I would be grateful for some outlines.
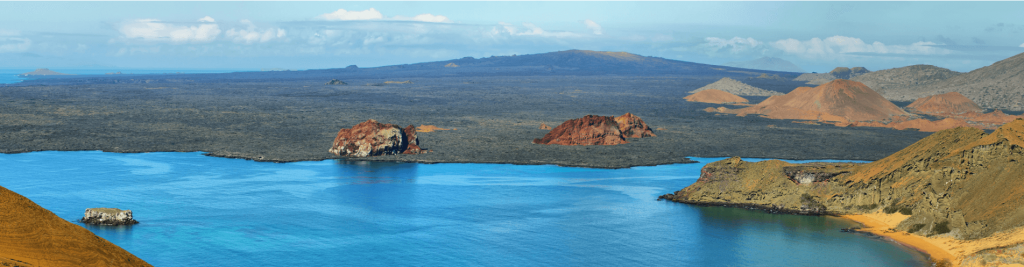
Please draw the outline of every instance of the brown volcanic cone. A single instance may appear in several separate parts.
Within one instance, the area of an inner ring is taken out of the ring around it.
[[[972,112],[980,113],[985,111],[975,103],[958,92],[950,92],[944,94],[936,95],[920,98],[915,101],[907,107],[907,110],[916,113],[943,116],[947,116]]]
[[[780,119],[817,120],[842,122],[871,121],[880,121],[889,119],[893,116],[910,115],[897,106],[885,99],[880,95],[861,83],[848,80],[837,79],[817,87],[800,87],[785,95],[779,96],[773,96],[754,106],[736,110],[732,112],[740,115],[753,114],[762,114],[769,118]]]
[[[152,266],[142,260],[110,242],[95,235],[83,227],[68,222],[24,197],[0,186],[0,266],[35,266]]]
[[[656,136],[648,125],[640,118],[630,113],[627,113],[623,115],[615,118],[616,123],[618,124],[624,138],[633,138],[654,137]]]
[[[558,126],[553,129],[542,138],[532,141],[536,144],[583,145],[615,145],[628,143],[624,138],[614,117],[605,116],[588,115],[582,118],[569,120]]]
[[[690,102],[698,102],[718,104],[741,103],[748,103],[748,100],[733,94],[716,89],[707,89],[690,95],[684,98],[686,100]]]

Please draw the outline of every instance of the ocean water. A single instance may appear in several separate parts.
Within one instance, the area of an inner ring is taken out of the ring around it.
[[[866,235],[838,232],[856,224],[838,218],[771,214],[737,208],[701,207],[656,200],[657,196],[683,188],[697,180],[701,166],[718,158],[695,158],[702,163],[638,167],[617,170],[497,164],[429,164],[329,161],[288,163],[266,163],[203,156],[199,153],[151,153],[127,154],[82,151],[0,154],[0,184],[29,198],[68,221],[76,222],[90,206],[132,209],[140,225],[112,227],[85,226],[92,231],[156,266],[414,266],[823,266],[923,266],[926,259],[916,251]]]
[[[159,74],[182,73],[223,73],[247,71],[260,71],[257,69],[108,69],[58,69],[52,68],[51,70],[62,73],[81,75],[103,75],[106,73],[111,73],[120,71],[124,74]],[[0,84],[10,84],[17,83],[30,78],[22,77],[17,75],[33,71],[36,69],[0,69]]]

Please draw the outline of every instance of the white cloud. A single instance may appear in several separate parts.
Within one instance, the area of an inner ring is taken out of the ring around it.
[[[232,28],[225,32],[225,37],[232,39],[232,42],[249,44],[260,42],[258,43],[264,43],[276,39],[280,39],[286,37],[286,32],[284,29],[276,28],[270,28],[260,29],[255,24],[248,20],[242,20],[241,23],[246,25],[247,29],[238,29]]]
[[[28,50],[32,46],[32,42],[29,38],[13,37],[0,37],[0,53],[20,52],[24,52]]]
[[[410,17],[397,15],[391,19],[398,20],[407,20],[420,21],[424,21],[424,23],[452,23],[452,19],[447,18],[447,16],[431,14],[429,13],[425,13]]]
[[[708,54],[728,53],[735,55],[748,55],[788,54],[805,58],[822,59],[839,58],[852,55],[879,54],[890,55],[945,55],[953,52],[932,42],[918,42],[907,45],[889,45],[879,42],[868,43],[858,38],[839,35],[825,38],[812,38],[808,40],[799,40],[791,38],[767,42],[760,41],[753,38],[734,37],[730,39],[726,39],[715,37],[707,37],[703,42],[695,47]]]
[[[594,21],[588,19],[583,21],[583,22],[588,28],[592,30],[595,35],[601,35],[603,34],[602,27]]]
[[[122,25],[119,30],[125,38],[132,39],[140,39],[148,41],[167,41],[179,43],[189,42],[198,43],[214,41],[221,31],[217,24],[209,23],[194,24],[190,26],[173,24],[164,22],[154,19],[141,19],[129,22]],[[206,17],[199,20],[203,21],[210,17]]]
[[[804,41],[797,40],[792,38],[771,42],[770,46],[780,50],[785,53],[812,58],[827,57],[844,54],[859,53],[889,54],[912,55],[933,55],[950,54],[950,50],[938,47],[932,42],[918,42],[908,45],[887,45],[877,41],[869,44],[858,38],[842,36],[837,35],[823,39],[815,38]]]
[[[341,21],[364,20],[378,20],[384,18],[382,13],[373,8],[369,8],[371,9],[360,11],[348,11],[344,9],[339,9],[334,12],[320,15],[317,18],[325,20],[334,21]]]
[[[714,37],[707,37],[704,44],[699,45],[709,53],[717,53],[718,51],[725,50],[730,53],[736,54],[763,49],[763,43],[753,38],[746,38],[734,37],[730,39],[725,39]]]
[[[212,18],[213,17],[208,16],[203,17],[198,20],[199,22],[203,22],[212,23],[216,21]]]
[[[414,21],[440,23],[448,23],[452,22],[448,17],[441,15],[435,15],[427,13],[417,15],[412,17],[396,16],[389,18],[386,17],[380,12],[374,8],[361,11],[348,11],[344,9],[340,9],[334,12],[320,15],[315,18],[319,19],[333,21],[347,21],[370,20],[386,20],[409,21]]]
[[[1024,47],[1024,43],[1023,42],[1020,46],[1020,47]]]
[[[552,37],[560,38],[569,37],[576,37],[580,36],[580,34],[569,32],[549,32],[531,23],[522,23],[523,27],[528,28],[524,31],[516,27],[511,24],[500,22],[499,24],[504,28],[504,32],[510,35],[515,36],[529,36]],[[497,29],[493,29],[492,33],[501,33]]]

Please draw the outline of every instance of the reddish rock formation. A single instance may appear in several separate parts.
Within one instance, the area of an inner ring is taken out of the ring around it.
[[[957,92],[950,92],[944,94],[936,95],[920,98],[915,101],[906,108],[910,112],[921,114],[926,114],[940,116],[949,116],[971,112],[981,113],[985,111],[974,102]]]
[[[541,139],[536,139],[532,142],[536,144],[581,145],[615,145],[628,143],[624,138],[614,117],[605,116],[588,115],[582,118],[569,120],[554,128]]]
[[[532,142],[539,144],[580,145],[615,145],[628,143],[624,138],[634,138],[651,137],[655,136],[649,126],[638,117],[630,113],[627,113],[619,117],[588,115],[582,118],[569,120],[554,128],[541,139],[536,139]]]
[[[383,124],[371,119],[367,121],[358,124],[349,129],[341,129],[334,141],[329,151],[335,155],[353,157],[362,157],[399,154],[417,154],[423,152],[418,145],[415,126],[409,125],[404,130],[395,124]]]
[[[690,95],[683,98],[690,102],[697,102],[719,104],[742,103],[748,103],[748,100],[733,94],[716,89],[707,89]]]
[[[539,129],[546,130],[551,130],[552,128],[546,124],[542,123],[539,128]]]
[[[614,119],[618,126],[624,138],[633,138],[654,137],[656,136],[648,125],[640,118],[630,113],[627,113]]]
[[[447,129],[438,127],[434,125],[421,125],[422,126],[416,127],[416,131],[420,133],[426,133],[436,131],[451,130],[455,130],[454,128],[452,129]]]
[[[773,96],[754,106],[726,112],[740,115],[753,114],[761,114],[765,117],[777,119],[816,120],[820,121],[841,122],[879,121],[889,120],[894,116],[904,116],[910,115],[860,82],[838,79],[813,88],[809,87],[800,87],[785,95],[779,96]]]

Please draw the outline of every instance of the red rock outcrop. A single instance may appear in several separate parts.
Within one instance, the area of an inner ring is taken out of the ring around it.
[[[329,151],[335,155],[351,157],[362,157],[386,155],[401,154],[418,154],[423,151],[418,145],[418,140],[416,136],[416,128],[411,125],[403,129],[396,125],[392,124],[383,124],[371,119],[358,124],[349,129],[341,129],[335,139]]]
[[[707,89],[690,95],[683,98],[690,102],[697,102],[719,104],[742,103],[748,103],[748,100],[733,94],[716,89]]]
[[[627,113],[614,119],[618,126],[624,138],[633,138],[654,137],[656,136],[648,125],[640,118],[630,113]]]
[[[630,113],[627,113],[619,117],[588,115],[582,118],[569,120],[556,127],[549,132],[542,138],[532,141],[536,144],[581,145],[615,145],[628,143],[624,138],[634,138],[651,137],[655,136],[649,126],[638,117]]]
[[[772,96],[760,103],[751,107],[728,111],[739,115],[760,114],[767,118],[780,119],[813,120],[835,122],[881,121],[888,120],[895,116],[905,116],[909,114],[877,93],[861,83],[849,80],[837,79],[814,88],[808,87],[800,87],[785,95],[779,96]]]
[[[422,125],[422,124],[418,127],[416,127],[416,132],[422,133],[426,133],[436,131],[438,131],[455,130],[455,128],[451,129],[447,129],[438,127],[434,125]]]
[[[974,102],[957,92],[950,92],[944,94],[936,95],[920,98],[915,101],[911,104],[907,106],[907,110],[914,113],[941,116],[949,116],[971,112],[981,113],[985,111]]]
[[[628,143],[623,136],[614,117],[605,116],[588,115],[582,118],[569,120],[554,128],[541,139],[536,139],[532,142],[536,144],[581,145],[615,145]]]
[[[551,130],[552,128],[546,124],[542,123],[539,128],[539,129],[546,130]]]

